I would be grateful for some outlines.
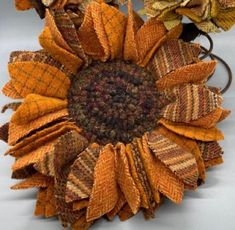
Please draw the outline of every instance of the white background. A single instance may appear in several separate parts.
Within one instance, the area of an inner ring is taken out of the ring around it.
[[[176,205],[167,200],[156,213],[156,218],[150,221],[146,222],[141,214],[138,215],[126,222],[120,222],[117,217],[112,223],[105,220],[98,221],[91,229],[108,229],[117,230],[121,229],[140,230],[144,229],[173,230],[205,230],[209,229],[218,230],[235,230],[235,120],[235,116],[233,112],[230,117],[219,125],[225,135],[225,141],[221,142],[224,152],[224,159],[225,163],[208,171],[206,184],[201,186],[196,192],[186,192],[182,205]],[[11,166],[14,159],[2,156],[8,147],[4,142],[0,142],[0,230],[23,230],[62,229],[60,223],[55,219],[46,220],[42,218],[38,218],[33,216],[36,195],[36,191],[11,191],[9,187],[15,183],[11,178]],[[36,50],[40,48],[38,44],[37,38],[43,26],[43,22],[39,19],[34,11],[22,12],[16,12],[13,5],[13,1],[4,0],[0,0],[0,88],[8,81],[7,64],[10,52],[14,50]],[[235,75],[235,29],[228,32],[212,35],[215,45],[214,52],[224,58],[230,65]],[[230,89],[224,96],[224,108],[228,108],[235,111],[235,80]],[[212,85],[222,87],[227,78],[224,68],[218,65],[216,73],[213,80],[209,82]],[[4,114],[0,114],[0,125],[8,121],[11,113],[8,111]],[[1,95],[0,98],[0,107],[11,100]],[[201,38],[198,40],[206,46],[208,43]],[[135,6],[139,7],[139,2],[134,1]]]

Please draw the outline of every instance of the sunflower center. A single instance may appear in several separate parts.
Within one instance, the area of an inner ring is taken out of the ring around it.
[[[68,96],[69,108],[70,117],[74,120],[79,127],[83,129],[83,134],[91,141],[95,141],[101,144],[122,142],[127,143],[131,142],[134,137],[140,137],[145,132],[150,130],[156,126],[156,121],[159,114],[158,97],[154,78],[150,73],[136,65],[121,61],[115,61],[106,63],[96,62],[87,68],[81,71],[73,78]]]

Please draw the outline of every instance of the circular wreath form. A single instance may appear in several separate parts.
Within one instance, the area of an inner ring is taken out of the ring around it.
[[[153,18],[144,23],[132,9],[131,2],[128,6],[128,17],[115,8],[104,3],[92,2],[87,8],[81,26],[75,25],[73,19],[63,10],[46,11],[46,26],[39,39],[43,49],[35,52],[12,52],[9,64],[10,81],[4,86],[3,93],[14,99],[24,98],[22,102],[14,102],[5,106],[4,110],[10,108],[16,111],[9,122],[0,128],[0,137],[12,146],[6,154],[13,156],[16,160],[12,167],[13,178],[24,179],[11,188],[16,189],[39,188],[37,199],[35,214],[47,217],[58,216],[64,227],[70,226],[74,229],[86,229],[98,219],[104,216],[111,220],[117,215],[124,221],[142,210],[146,219],[153,217],[155,209],[159,207],[165,196],[177,204],[181,202],[185,189],[195,190],[205,179],[205,168],[222,162],[222,151],[217,141],[223,139],[223,134],[214,126],[228,115],[229,111],[221,108],[222,99],[219,89],[205,86],[205,82],[215,69],[215,61],[204,62],[199,59],[200,45],[184,42],[178,39],[182,31],[182,26],[178,25],[168,32],[163,23]]]

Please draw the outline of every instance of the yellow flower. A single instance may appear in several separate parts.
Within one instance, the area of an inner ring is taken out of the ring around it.
[[[11,79],[3,88],[3,93],[14,99],[23,99],[22,102],[5,105],[16,110],[9,123],[0,128],[0,137],[13,146],[5,153],[17,158],[12,167],[13,178],[24,179],[12,189],[39,188],[35,214],[47,217],[58,215],[64,226],[71,225],[73,229],[86,229],[96,220],[105,215],[111,220],[117,213],[123,221],[143,209],[146,218],[151,217],[164,196],[176,203],[181,203],[185,189],[195,189],[199,183],[205,181],[205,168],[222,162],[221,149],[216,141],[223,139],[223,134],[215,127],[218,122],[226,118],[229,112],[221,108],[222,98],[219,90],[205,86],[206,79],[214,72],[216,61],[203,62],[199,60],[200,47],[196,44],[184,42],[178,39],[182,31],[181,24],[168,31],[157,18],[152,18],[145,22],[133,11],[129,1],[127,17],[117,9],[102,2],[92,2],[86,9],[84,19],[80,27],[76,27],[66,11],[56,10],[46,10],[46,25],[38,40],[44,49],[34,52],[12,52],[8,68]]]
[[[235,2],[232,0],[227,1],[225,0],[144,0],[145,4],[145,8],[144,10],[148,16],[152,17],[156,17],[160,20],[165,22],[164,23],[167,27],[169,29],[180,23],[182,19],[182,16],[186,16],[201,30],[205,32],[218,32],[220,27],[221,28],[226,31],[230,29],[234,25],[235,21]]]

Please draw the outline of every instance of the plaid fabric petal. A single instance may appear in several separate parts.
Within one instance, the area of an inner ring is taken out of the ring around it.
[[[161,135],[163,135],[170,140],[178,145],[183,149],[188,152],[189,152],[194,156],[197,163],[199,177],[204,183],[205,179],[205,166],[203,158],[197,143],[196,141],[180,136],[172,132],[164,127],[160,127],[157,129]]]
[[[138,211],[140,207],[140,194],[133,179],[131,175],[130,169],[128,161],[126,154],[126,148],[124,144],[120,143],[116,145],[116,160],[117,174],[118,182],[119,186],[125,197],[127,202],[129,205],[133,213],[136,214]]]
[[[95,167],[94,176],[94,183],[87,210],[86,217],[88,222],[97,219],[107,213],[111,211],[115,206],[118,200],[118,193],[115,169],[115,151],[113,145],[106,145],[101,151],[97,163]]]
[[[64,143],[64,150],[63,154],[68,155],[73,153],[73,154],[77,153],[78,156],[84,149],[85,149],[88,144],[87,140],[82,136],[75,131],[72,131],[68,132],[59,139],[63,139]],[[55,176],[55,169],[56,165],[55,164],[55,160],[58,156],[56,150],[56,148],[52,148],[51,151],[47,151],[36,163],[34,167],[40,172],[45,175],[51,176]],[[57,143],[53,145],[55,146]]]
[[[126,33],[124,43],[124,47],[123,54],[124,60],[129,60],[135,62],[133,63],[137,63],[139,57],[138,56],[138,49],[136,41],[136,35],[138,30],[143,24],[144,23],[142,19],[136,15],[132,8],[132,5],[131,1],[128,1],[128,16],[127,20]]]
[[[41,46],[48,52],[49,52],[52,57],[57,60],[62,64],[74,74],[76,74],[78,69],[80,68],[82,64],[82,60],[75,55],[69,52],[65,49],[58,45],[54,40],[50,31],[48,27],[45,27],[43,31],[39,37],[39,41]]]
[[[147,138],[145,134],[142,139],[143,140],[139,139],[137,141],[140,154],[148,174],[152,189],[155,192],[159,191],[160,192],[171,200],[176,203],[180,203],[182,201],[184,189],[184,185],[182,181],[178,178],[162,163],[156,158],[154,156],[150,151],[149,146],[148,148]]]
[[[63,98],[63,99],[67,97],[67,92],[70,86],[70,81],[68,77],[62,72],[58,69],[50,65],[42,63],[31,61],[26,61],[24,62],[16,62],[8,64],[9,73],[13,81],[12,82],[14,87],[21,96],[25,97],[29,94],[33,93],[38,94],[45,96]]]
[[[11,53],[9,63],[20,62],[32,61],[46,64],[52,66],[53,66],[63,72],[66,76],[71,77],[72,74],[70,70],[69,70],[63,65],[58,61],[53,58],[50,55],[47,51],[43,50],[38,50],[40,51],[29,52],[31,51],[15,51]]]
[[[94,1],[90,4],[89,4],[86,10],[83,22],[81,26],[78,31],[78,37],[86,54],[91,56],[94,59],[105,61],[110,57],[110,49],[107,34],[106,34],[103,22],[102,15],[102,11],[99,3],[98,3]]]
[[[188,83],[201,83],[202,81],[206,81],[207,78],[214,72],[216,64],[216,61],[212,61],[208,62],[199,62],[197,63],[184,66],[173,71],[161,78],[156,82],[158,90],[164,91],[162,90],[168,89],[181,84]]]
[[[200,127],[196,127],[172,122],[165,119],[161,119],[157,122],[160,124],[161,124],[168,129],[173,132],[191,139],[199,140],[207,142],[210,141],[217,141],[225,139],[222,133],[222,132],[215,127],[209,128],[210,129]]]
[[[192,154],[181,147],[174,142],[169,139],[161,134],[156,130],[149,133],[146,138],[149,147],[153,152],[157,158],[177,176],[182,181],[193,189],[197,187],[198,174],[198,170],[197,165],[195,158]]]
[[[13,115],[11,119],[11,122],[18,124],[23,124],[29,122],[46,114],[57,111],[63,109],[67,107],[67,100],[61,100],[59,99],[46,97],[35,94],[29,94],[25,99],[24,101]]]
[[[66,191],[66,200],[67,202],[71,202],[77,200],[88,198],[90,196],[94,182],[94,169],[98,159],[100,152],[101,147],[97,145],[92,145],[87,148],[81,153],[79,155],[71,167],[71,171],[70,172],[67,180]]]
[[[215,142],[206,142],[208,143],[202,142],[198,142],[198,145],[202,154],[203,159],[207,168],[219,164],[223,163],[223,161],[222,157],[223,151],[218,142],[214,141]]]
[[[10,121],[9,128],[9,134],[8,143],[9,145],[13,145],[26,136],[27,136],[40,129],[48,127],[49,123],[51,125],[53,125],[53,123],[56,123],[63,120],[64,118],[65,120],[68,115],[68,111],[66,107],[66,109],[63,109],[53,112],[47,114],[31,121],[23,124],[18,124],[11,122]]]
[[[124,38],[124,34],[126,23],[126,16],[117,9],[104,3],[101,3],[100,6],[102,15],[102,19],[105,31],[107,36],[111,54],[111,59],[118,58],[120,58],[122,54],[123,44]]]
[[[178,86],[175,87],[171,90],[167,90],[163,92],[170,97],[175,97],[175,101],[166,106],[162,111],[162,116],[167,119],[176,122],[188,122],[196,120],[205,116],[219,107],[222,103],[222,99],[221,95],[216,94],[211,91],[203,85],[187,84],[188,85]]]

